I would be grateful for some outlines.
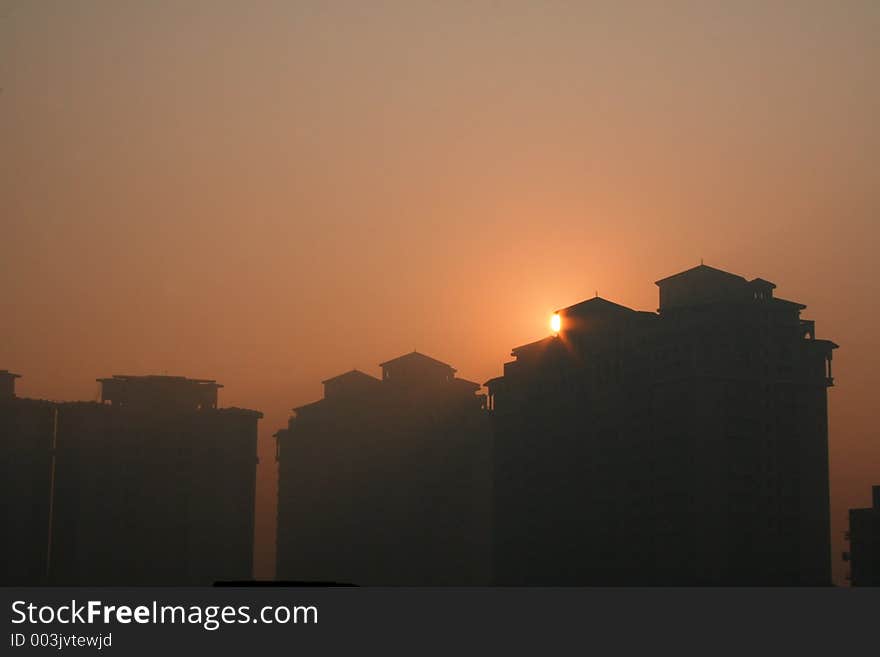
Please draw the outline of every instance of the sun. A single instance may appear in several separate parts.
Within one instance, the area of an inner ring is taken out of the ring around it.
[[[551,329],[554,334],[558,334],[561,328],[561,318],[558,313],[554,313],[550,319],[550,325]]]

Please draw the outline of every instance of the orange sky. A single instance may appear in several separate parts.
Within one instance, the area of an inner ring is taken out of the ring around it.
[[[657,309],[655,280],[700,262],[775,281],[778,295],[805,303],[821,337],[840,343],[834,363],[838,386],[830,391],[834,540],[845,527],[847,507],[868,504],[871,484],[880,483],[880,449],[873,420],[879,364],[872,338],[880,321],[876,252],[880,237],[880,84],[880,5],[873,1],[631,3],[505,2],[185,2],[0,0],[0,367],[21,372],[20,395],[64,399],[94,399],[99,375],[165,373],[219,379],[224,403],[263,410],[257,576],[272,575],[273,465],[271,434],[284,424],[290,407],[319,398],[321,379],[355,367],[375,374],[377,363],[415,348],[456,365],[461,376],[480,381],[499,374],[511,347],[546,335],[549,312],[594,294],[642,309]]]

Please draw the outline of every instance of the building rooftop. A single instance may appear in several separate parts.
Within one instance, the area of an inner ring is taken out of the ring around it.
[[[384,368],[390,365],[395,365],[401,363],[418,363],[440,367],[448,368],[454,372],[457,371],[448,364],[414,350],[413,352],[397,357],[381,363],[379,365]]]
[[[558,337],[551,335],[536,341],[515,347],[511,351],[511,356],[516,356],[523,352],[532,352],[545,349],[558,342]]]
[[[764,287],[768,287],[771,289],[775,289],[777,286],[773,283],[764,279],[760,278],[756,278],[749,281],[750,286],[751,285]]]
[[[476,391],[482,386],[478,383],[473,381],[459,378],[454,378],[451,383],[461,388]]]
[[[380,382],[379,379],[361,371],[356,369],[353,369],[343,373],[329,378],[322,381],[322,384],[325,384],[338,382],[361,381]]]
[[[115,375],[111,377],[96,379],[101,385],[101,397],[103,402],[118,406],[130,406],[160,408],[168,408],[173,407],[197,409],[217,409],[217,390],[223,386],[212,379],[191,379],[180,376],[154,375],[137,376],[127,375]]]
[[[610,301],[598,296],[558,310],[557,313],[571,316],[572,315],[600,314],[617,313],[625,314],[638,312],[633,309]]]
[[[748,280],[742,276],[721,270],[704,264],[700,265],[661,279],[654,283],[660,288],[660,311],[718,303],[761,301],[773,302],[778,306],[786,305],[800,310],[805,309],[805,305],[774,297],[773,290],[777,287],[773,282],[760,278]]]
[[[307,410],[321,405],[326,401],[323,399],[315,401],[292,408],[293,411],[298,414],[304,410]]]
[[[113,375],[109,377],[95,379],[99,382],[127,382],[147,385],[154,384],[158,385],[165,384],[183,383],[190,384],[197,384],[219,388],[224,386],[215,382],[217,380],[189,378],[181,376],[159,375]]]
[[[658,286],[664,283],[677,279],[696,277],[723,279],[745,283],[748,282],[744,277],[716,268],[701,263],[700,265],[688,269],[655,281]]]
[[[15,398],[15,380],[21,376],[6,370],[0,370],[0,399],[7,400]]]

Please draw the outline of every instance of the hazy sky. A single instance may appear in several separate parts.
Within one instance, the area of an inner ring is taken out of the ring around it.
[[[99,375],[159,373],[215,378],[225,385],[221,403],[262,409],[258,576],[271,576],[274,468],[271,434],[285,423],[289,408],[321,397],[320,380],[354,367],[375,373],[379,362],[416,348],[457,366],[460,375],[480,382],[498,374],[512,347],[546,335],[549,312],[598,293],[615,301],[649,311],[657,308],[655,280],[700,262],[778,283],[777,295],[809,305],[803,316],[817,320],[818,336],[840,343],[833,365],[838,386],[830,391],[832,489],[836,560],[848,507],[868,505],[871,485],[880,483],[880,447],[877,440],[878,306],[877,250],[880,243],[880,2],[510,2],[76,1],[0,0],[0,367],[22,373],[20,395],[63,399],[95,399]]]

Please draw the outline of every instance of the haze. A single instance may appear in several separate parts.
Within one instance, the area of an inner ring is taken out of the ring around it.
[[[697,2],[689,3],[447,2],[59,2],[0,0],[0,367],[20,372],[19,395],[57,399],[95,399],[99,375],[161,373],[214,378],[224,384],[221,402],[262,410],[256,575],[273,576],[275,466],[271,434],[284,425],[291,407],[320,398],[321,380],[354,367],[376,374],[376,363],[415,349],[452,363],[463,377],[481,382],[500,373],[512,347],[547,335],[550,312],[595,294],[647,311],[657,308],[655,280],[700,262],[778,283],[777,295],[805,303],[820,336],[838,341],[829,409],[836,576],[847,508],[868,505],[871,484],[880,483],[876,422],[878,294],[876,252],[880,237],[880,84],[880,5],[874,2]]]

